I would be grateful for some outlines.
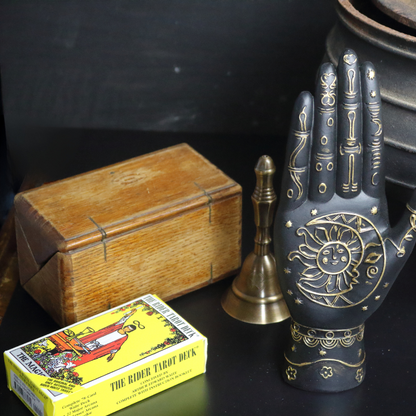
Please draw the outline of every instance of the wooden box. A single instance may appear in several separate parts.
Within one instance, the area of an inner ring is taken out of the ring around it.
[[[20,279],[25,290],[63,327],[147,293],[154,293],[166,301],[206,285],[236,272],[241,263],[241,226],[242,188],[185,143],[110,166],[20,193],[15,198],[16,225]]]

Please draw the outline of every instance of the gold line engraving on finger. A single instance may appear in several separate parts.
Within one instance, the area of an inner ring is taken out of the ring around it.
[[[368,103],[367,106],[370,116],[371,122],[375,124],[377,126],[377,130],[376,132],[371,134],[373,136],[379,137],[382,133],[382,123],[380,117],[379,119],[380,111],[380,107],[379,103]]]
[[[356,140],[355,135],[355,129],[356,113],[355,111],[352,111],[348,112],[347,116],[349,123],[349,136],[347,139],[347,144],[351,146],[355,145]]]
[[[322,171],[323,167],[321,161],[329,161],[329,163],[327,163],[326,167],[328,171],[332,171],[334,166],[332,161],[334,158],[334,153],[330,152],[329,149],[325,148],[321,150],[324,153],[317,153],[316,155],[316,159],[318,162],[316,165],[316,169],[318,172]]]
[[[359,108],[359,104],[357,103],[353,104],[343,103],[342,106],[344,110],[357,110]]]
[[[354,90],[354,83],[356,75],[356,71],[353,69],[349,69],[347,72],[348,87],[348,91],[346,91],[344,92],[346,97],[350,99],[355,98],[357,94],[357,91]]]
[[[321,115],[325,113],[326,114],[330,114],[335,112],[336,95],[336,91],[337,81],[336,74],[331,72],[332,73],[325,73],[322,75],[320,80],[323,91],[321,94],[321,100],[320,100],[322,107],[319,107],[318,109]]]
[[[377,186],[379,183],[379,171],[381,167],[381,155],[382,157],[381,148],[381,142],[380,138],[377,137],[373,139],[373,140],[369,146],[371,151],[371,170],[377,171],[373,173],[371,178],[371,182],[373,186]]]
[[[355,178],[355,171],[354,173],[355,167],[355,156],[352,154],[350,154],[348,160],[348,182],[343,184],[342,186],[343,192],[347,192],[351,191],[353,192],[357,192],[358,188],[358,183],[354,182]]]
[[[306,167],[296,167],[296,160],[300,153],[305,147],[307,141],[309,137],[309,133],[306,128],[307,115],[304,107],[299,114],[300,131],[294,131],[295,136],[299,142],[297,146],[290,156],[288,169],[291,177],[298,191],[298,195],[296,199],[297,200],[301,198],[303,194],[303,186],[301,182],[301,174],[306,171]],[[291,195],[289,196],[289,190],[287,194],[289,198],[293,198],[293,189]]]
[[[356,111],[349,111],[347,116],[349,123],[349,134],[346,140],[346,144],[340,146],[340,153],[342,156],[349,153],[348,160],[348,182],[342,185],[343,192],[358,192],[358,184],[355,180],[355,154],[361,154],[362,148],[360,143],[357,144],[357,140],[355,136],[355,131]]]
[[[321,160],[329,160],[333,159],[334,155],[334,154],[328,151],[329,152],[323,153],[317,153],[316,158],[316,160],[320,161]],[[322,149],[325,150],[329,150],[327,149]]]

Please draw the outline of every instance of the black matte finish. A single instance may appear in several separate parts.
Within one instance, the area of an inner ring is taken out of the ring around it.
[[[331,65],[325,63],[319,72],[315,109],[309,93],[302,92],[294,106],[291,130],[289,134],[281,198],[275,222],[275,254],[282,291],[293,319],[291,330],[292,337],[285,352],[286,363],[282,368],[284,380],[296,387],[313,391],[335,392],[354,388],[362,383],[366,370],[366,354],[364,346],[364,323],[380,306],[413,249],[416,229],[416,191],[409,201],[408,209],[397,226],[390,228],[384,185],[384,168],[383,133],[381,117],[381,100],[374,66],[368,62],[360,66],[355,51],[347,49],[341,54],[336,77]],[[336,100],[334,88],[328,90],[328,79],[338,84]],[[327,195],[328,201],[318,199],[318,194]],[[337,158],[337,166],[330,165]],[[336,194],[332,193],[336,180]]]

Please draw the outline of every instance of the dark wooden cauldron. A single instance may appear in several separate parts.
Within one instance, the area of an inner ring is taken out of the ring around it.
[[[357,53],[360,61],[371,61],[377,69],[381,89],[387,162],[386,171],[386,177],[388,181],[409,188],[416,188],[416,28],[416,18],[415,7],[407,0],[375,0],[373,5],[370,0],[338,0],[337,9],[339,20],[327,37],[326,48],[326,58],[336,65],[339,56],[345,48],[351,48]],[[397,10],[397,2],[403,7],[403,13],[385,13],[391,10]]]

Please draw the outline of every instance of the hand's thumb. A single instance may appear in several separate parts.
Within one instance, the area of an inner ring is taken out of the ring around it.
[[[416,188],[412,194],[411,198],[406,205],[406,209],[397,225],[392,229],[390,238],[389,239],[397,249],[397,256],[402,257],[406,255],[411,253],[415,244],[416,240]]]

